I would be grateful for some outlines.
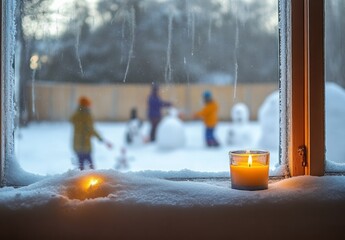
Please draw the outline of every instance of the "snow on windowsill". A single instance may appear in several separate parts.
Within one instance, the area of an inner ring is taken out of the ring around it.
[[[296,177],[269,184],[268,190],[256,191],[243,191],[231,189],[228,185],[221,186],[204,182],[172,181],[138,173],[120,173],[113,170],[99,170],[97,171],[70,171],[66,173],[49,177],[28,186],[19,188],[7,187],[0,189],[0,224],[3,234],[8,237],[39,236],[49,238],[97,238],[114,236],[123,239],[143,238],[148,239],[214,239],[264,236],[281,239],[298,233],[302,237],[309,237],[319,234],[338,237],[343,231],[345,224],[345,176],[335,176],[314,177],[308,176]],[[93,195],[86,196],[83,180],[92,176],[98,178],[99,184]]]

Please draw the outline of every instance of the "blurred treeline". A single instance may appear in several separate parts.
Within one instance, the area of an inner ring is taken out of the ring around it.
[[[67,1],[64,8],[52,9],[54,0],[25,0],[18,3],[18,34],[21,46],[20,63],[22,81],[31,81],[33,68],[30,69],[30,58],[36,54],[40,57],[39,63],[34,76],[36,80],[60,82],[103,83],[149,83],[154,82],[189,83],[212,81],[231,84],[236,78],[239,83],[262,82],[278,82],[278,1],[266,0],[254,1],[232,0],[227,1],[213,0],[127,0]]]
[[[235,78],[241,83],[260,82],[274,82],[278,80],[278,0],[115,0],[87,0],[81,1],[73,0],[67,1],[59,8],[52,8],[54,2],[60,0],[17,0],[17,28],[18,50],[16,63],[20,67],[19,74],[20,82],[30,81],[33,75],[30,66],[30,59],[34,53],[44,57],[35,71],[34,78],[45,81],[96,83],[123,83],[146,83],[168,81],[176,83],[189,82],[207,81],[207,76],[228,76],[228,82],[232,84]],[[344,64],[345,48],[345,0],[325,0],[325,21],[326,79],[345,86],[344,80],[345,72]],[[58,33],[52,34],[50,28],[55,28]]]

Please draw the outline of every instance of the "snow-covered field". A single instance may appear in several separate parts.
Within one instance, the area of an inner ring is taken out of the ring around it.
[[[170,142],[181,142],[179,137],[175,136],[182,129],[170,129],[177,126],[166,126],[165,134],[156,134],[164,137],[164,144],[151,143],[140,146],[126,146],[125,139],[126,123],[96,123],[96,128],[103,137],[115,145],[111,151],[94,139],[94,146],[93,157],[96,169],[112,169],[116,167],[118,160],[123,157],[123,148],[126,152],[125,158],[128,164],[128,168],[119,169],[123,171],[143,171],[147,170],[164,171],[178,171],[186,169],[197,172],[223,173],[224,177],[229,171],[228,151],[233,150],[241,150],[254,149],[269,150],[271,154],[270,169],[271,173],[277,173],[279,138],[279,93],[274,91],[264,102],[260,108],[258,122],[246,122],[248,118],[244,106],[238,108],[239,112],[236,116],[236,107],[232,112],[232,122],[220,122],[215,133],[221,144],[220,148],[206,148],[204,141],[204,128],[201,121],[189,122],[182,123],[182,127],[185,133],[185,143],[177,148],[168,150],[159,148]],[[15,150],[17,159],[24,170],[41,175],[49,175],[66,172],[67,170],[76,168],[75,164],[76,159],[72,150],[72,131],[71,126],[68,122],[50,123],[32,123],[28,127],[17,130],[15,134],[16,138]],[[330,172],[345,172],[345,163],[344,159],[345,151],[343,140],[345,129],[343,125],[345,118],[345,93],[344,89],[333,83],[327,83],[326,89],[326,170]],[[148,136],[148,123],[144,123],[143,134]],[[236,123],[236,119],[245,119],[244,124]],[[229,145],[229,132],[233,134]],[[177,120],[169,122],[177,124]]]
[[[54,123],[35,123],[16,132],[16,157],[22,168],[26,171],[47,176],[38,181],[27,186],[17,188],[9,186],[0,189],[0,239],[345,239],[345,176],[327,176],[319,177],[305,176],[289,178],[269,184],[267,190],[257,191],[241,191],[230,188],[228,151],[238,149],[256,149],[268,143],[277,144],[276,138],[278,134],[277,125],[267,123],[277,123],[276,118],[268,117],[260,122],[251,122],[244,126],[234,125],[228,122],[219,123],[216,134],[222,146],[218,148],[206,148],[203,141],[203,125],[200,121],[183,123],[185,134],[185,146],[176,149],[168,150],[159,149],[159,143],[128,147],[124,143],[126,123],[96,123],[96,127],[103,136],[115,145],[111,151],[95,140],[93,155],[97,171],[83,171],[75,170],[74,157],[71,146],[72,134],[71,126],[68,122]],[[327,107],[337,114],[328,114],[327,146],[334,144],[343,145],[343,132],[332,125],[345,117],[342,103],[337,102],[337,106]],[[344,171],[344,154],[339,154],[342,148],[327,152],[327,158],[334,161],[326,161],[326,170]],[[8,179],[17,176],[28,183],[34,182],[14,164],[9,163]],[[116,171],[114,167],[125,146],[129,168]],[[278,160],[278,150],[268,149],[271,153],[270,171],[273,172]],[[226,144],[229,130],[234,131],[238,135],[233,144]],[[208,179],[185,179],[184,177],[205,177]],[[262,135],[263,130],[270,135],[269,139]],[[146,122],[144,129],[147,135],[148,126]],[[271,115],[277,115],[277,110],[271,111]],[[213,176],[226,177],[212,179]],[[275,97],[271,102],[278,102]]]
[[[204,129],[203,125],[200,121],[184,123],[185,137],[186,142],[184,147],[169,150],[161,149],[154,143],[144,144],[140,146],[127,146],[125,143],[125,137],[126,123],[96,123],[95,127],[103,137],[113,143],[113,149],[106,148],[106,146],[94,139],[93,144],[93,158],[95,163],[96,169],[114,169],[118,160],[121,156],[121,148],[126,147],[126,156],[129,168],[121,171],[141,171],[145,170],[178,171],[185,169],[198,172],[208,172],[219,173],[223,176],[229,176],[229,160],[228,153],[230,150],[251,149],[257,149],[260,135],[260,125],[256,122],[248,123],[246,130],[251,134],[249,138],[239,144],[228,145],[226,142],[229,130],[233,125],[228,122],[224,122],[220,123],[216,130],[215,134],[219,139],[221,146],[217,148],[209,148],[205,147],[204,138]],[[16,156],[23,169],[29,172],[44,175],[50,175],[65,172],[76,167],[73,163],[76,159],[72,150],[72,128],[69,122],[47,123],[32,123],[28,127],[23,128],[16,132]],[[276,164],[278,161],[278,149],[268,149],[271,153],[271,170],[275,169]],[[148,125],[146,122],[142,128],[145,135],[148,131]]]

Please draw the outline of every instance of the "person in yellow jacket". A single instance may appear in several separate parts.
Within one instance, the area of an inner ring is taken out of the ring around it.
[[[205,131],[205,138],[207,146],[212,147],[216,147],[220,145],[214,136],[214,131],[218,121],[218,104],[213,100],[211,92],[207,91],[203,92],[203,97],[205,105],[201,110],[194,114],[194,118],[198,118],[202,119],[204,123],[206,128]]]
[[[91,144],[91,139],[94,135],[99,141],[104,142],[110,149],[112,146],[110,142],[104,141],[100,135],[94,128],[93,120],[92,116],[90,112],[91,101],[86,97],[80,97],[79,101],[79,105],[77,109],[70,119],[73,126],[73,148],[78,158],[79,166],[80,170],[84,170],[84,164],[88,162],[91,169],[94,169],[94,165],[91,156],[92,147]]]

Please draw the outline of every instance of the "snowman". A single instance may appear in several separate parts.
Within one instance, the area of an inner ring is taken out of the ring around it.
[[[157,147],[161,149],[170,149],[168,150],[180,148],[184,146],[186,140],[184,126],[183,122],[180,120],[178,116],[179,114],[178,110],[174,108],[169,108],[168,113],[162,120],[159,124],[157,128],[157,136],[156,140],[157,144]]]
[[[249,120],[249,110],[246,104],[242,103],[237,103],[232,107],[231,112],[231,114],[232,124],[227,134],[226,142],[230,145],[247,145],[251,142],[251,138],[250,131],[248,124]]]
[[[137,116],[137,112],[136,108],[134,108],[131,110],[130,119],[127,124],[125,136],[127,144],[133,146],[141,146],[144,142],[144,136],[142,132],[142,129],[143,123]]]
[[[260,107],[258,111],[258,121],[261,129],[260,136],[258,142],[258,146],[263,149],[278,150],[279,146],[279,107],[279,91],[275,91],[268,96],[267,96],[263,103]]]
[[[133,160],[133,157],[128,157],[127,155],[127,151],[125,147],[122,147],[120,150],[120,155],[116,158],[116,162],[114,167],[115,169],[120,171],[121,170],[128,170],[129,168],[129,162]]]
[[[345,89],[339,85],[335,83],[327,82],[325,88],[325,105],[326,119],[325,123],[326,127],[326,157],[327,161],[326,164],[331,161],[338,163],[344,163],[344,158],[345,152],[344,143],[345,129],[344,125],[345,119],[345,107],[344,109],[345,101]]]

